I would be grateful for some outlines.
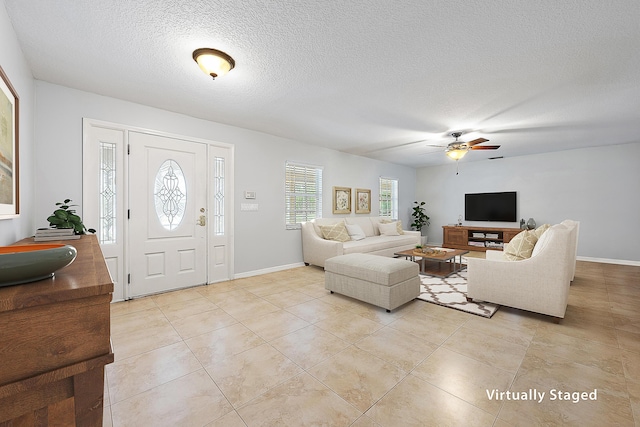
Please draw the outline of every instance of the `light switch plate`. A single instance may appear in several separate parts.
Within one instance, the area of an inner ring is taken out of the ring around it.
[[[254,191],[245,191],[244,194],[245,199],[255,199],[256,197],[256,192]]]

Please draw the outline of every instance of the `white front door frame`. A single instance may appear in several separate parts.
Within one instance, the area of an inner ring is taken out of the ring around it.
[[[129,224],[127,219],[129,207],[129,157],[127,153],[130,132],[145,133],[175,139],[207,144],[208,148],[207,197],[208,212],[207,221],[211,224],[215,207],[214,199],[214,189],[212,184],[214,159],[216,156],[225,158],[224,202],[224,235],[214,234],[214,227],[207,226],[207,250],[208,254],[207,283],[212,283],[234,279],[234,272],[234,145],[217,141],[191,137],[87,118],[83,118],[83,190],[82,213],[85,224],[89,224],[94,228],[99,229],[100,219],[100,142],[106,142],[115,144],[117,155],[116,163],[117,213],[116,217],[117,243],[101,246],[114,281],[114,289],[113,302],[132,298],[128,281],[130,269]]]

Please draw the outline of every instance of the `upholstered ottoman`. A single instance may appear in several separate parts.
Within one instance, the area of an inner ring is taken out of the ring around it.
[[[328,258],[325,263],[325,289],[344,295],[387,309],[388,312],[416,298],[420,293],[419,267],[417,263],[400,259],[368,254],[356,253]]]

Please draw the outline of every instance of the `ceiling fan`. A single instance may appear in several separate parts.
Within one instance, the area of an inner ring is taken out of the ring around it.
[[[456,161],[464,157],[469,150],[495,150],[499,148],[499,145],[484,145],[482,146],[478,145],[490,140],[483,138],[478,138],[468,142],[459,141],[458,139],[462,134],[462,132],[454,132],[450,134],[455,138],[455,141],[448,144],[445,151],[446,155]]]

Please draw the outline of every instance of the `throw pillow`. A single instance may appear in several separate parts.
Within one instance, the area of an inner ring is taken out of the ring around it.
[[[351,238],[348,233],[344,222],[340,222],[333,225],[328,225],[320,226],[322,233],[324,239],[328,240],[332,240],[340,242],[345,242],[351,240]]]
[[[538,238],[535,233],[535,230],[524,230],[513,238],[504,248],[504,257],[508,260],[513,261],[517,261],[530,258]]]
[[[396,224],[397,230],[399,235],[403,235],[405,234],[402,228],[402,222],[401,220],[393,221],[387,219],[383,219],[381,220],[380,220],[379,224],[387,224],[395,222]]]
[[[348,233],[351,238],[351,240],[362,240],[366,238],[366,236],[363,230],[359,225],[355,224],[345,224]]]
[[[536,228],[534,232],[538,240],[539,239],[545,231],[550,227],[550,224],[544,224]]]
[[[531,256],[534,256],[541,252],[549,243],[553,237],[551,232],[544,232],[536,244]],[[561,224],[556,224],[552,227],[550,229],[560,230],[567,229],[567,227]]]
[[[379,226],[379,230],[381,235],[386,236],[397,236],[399,235],[396,222],[392,222],[390,223],[380,223]]]

